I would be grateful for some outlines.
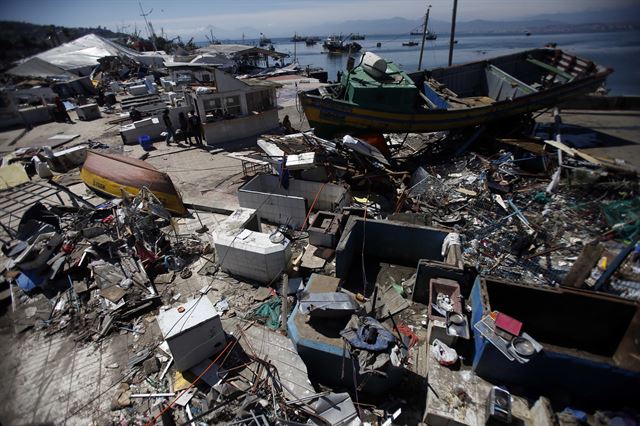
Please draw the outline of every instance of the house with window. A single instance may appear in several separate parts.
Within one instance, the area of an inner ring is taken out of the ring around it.
[[[230,74],[215,68],[211,68],[211,78],[208,85],[185,88],[185,97],[187,101],[200,117],[203,128],[203,135],[208,144],[217,144],[259,135],[279,127],[276,91],[281,85],[274,82],[257,79],[239,79]]]
[[[203,85],[207,86],[213,84],[214,78],[214,70],[225,64],[212,63],[212,64],[181,62],[172,62],[164,64],[169,71],[171,80],[178,89],[186,86],[199,85]]]

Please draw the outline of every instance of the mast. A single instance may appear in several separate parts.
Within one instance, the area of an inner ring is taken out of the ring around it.
[[[452,66],[453,50],[455,36],[456,16],[457,10],[457,6],[458,0],[454,0],[453,4],[452,19],[450,39],[449,52],[448,62],[448,66]]]
[[[140,0],[138,1],[141,12],[141,16],[144,18],[151,41],[155,51],[157,52],[157,48],[155,38],[155,34],[147,19],[147,16],[150,15],[153,10],[152,8],[149,12],[145,13],[142,7]]]
[[[425,16],[425,20],[423,28],[422,39],[422,40],[419,59],[418,70],[419,72],[421,69],[425,41],[429,16],[431,5],[428,5],[427,12]]]
[[[297,35],[298,34],[294,35],[294,57],[293,62],[297,62]],[[284,63],[284,58],[282,62]]]

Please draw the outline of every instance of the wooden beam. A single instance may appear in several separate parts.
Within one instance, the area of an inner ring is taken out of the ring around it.
[[[541,61],[535,59],[531,57],[527,57],[527,62],[534,64],[562,77],[569,81],[573,80],[574,76],[558,68]]]
[[[562,283],[563,286],[579,288],[581,287],[590,274],[592,269],[600,258],[604,250],[604,248],[596,239],[587,243],[583,248],[578,258],[574,263],[568,274],[565,277]]]

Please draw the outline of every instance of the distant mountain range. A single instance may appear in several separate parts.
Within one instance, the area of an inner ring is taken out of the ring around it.
[[[525,18],[505,21],[482,20],[458,21],[456,27],[456,34],[500,34],[529,32],[538,33],[629,30],[640,29],[640,4],[639,5],[615,10],[606,10],[556,14],[542,14]],[[371,20],[351,20],[339,23],[327,24],[312,26],[305,29],[308,34],[356,33],[376,35],[408,33],[412,30],[420,28],[422,24],[422,19],[408,19],[400,17]],[[429,22],[429,30],[438,33],[450,33],[451,22],[431,18]]]
[[[456,27],[456,34],[521,34],[528,31],[533,34],[552,33],[640,30],[640,2],[636,5],[623,8],[556,14],[544,14],[503,21],[484,20],[458,21]],[[100,27],[96,28],[71,28],[49,25],[38,25],[22,22],[0,21],[0,43],[3,47],[0,51],[0,69],[7,67],[15,60],[32,55],[64,42],[92,33],[109,38],[126,36]],[[399,17],[368,20],[348,20],[344,22],[319,24],[305,27],[303,31],[297,32],[302,35],[320,35],[360,33],[368,36],[394,34],[406,34],[421,27],[422,19],[410,19]],[[210,31],[221,40],[239,40],[244,32],[250,41],[265,29],[249,27],[224,27],[209,25],[191,34],[180,34],[185,41],[190,37],[203,41]],[[450,21],[431,19],[429,23],[429,30],[446,37],[450,30]],[[267,33],[267,37],[291,37],[294,31],[284,28]]]

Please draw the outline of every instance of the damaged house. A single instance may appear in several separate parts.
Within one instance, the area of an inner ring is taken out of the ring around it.
[[[281,86],[276,83],[254,79],[241,80],[219,69],[213,69],[208,78],[214,77],[207,86],[185,89],[185,95],[188,104],[194,107],[201,119],[204,138],[208,144],[218,144],[261,134],[277,128],[279,124],[276,97],[276,88]]]

